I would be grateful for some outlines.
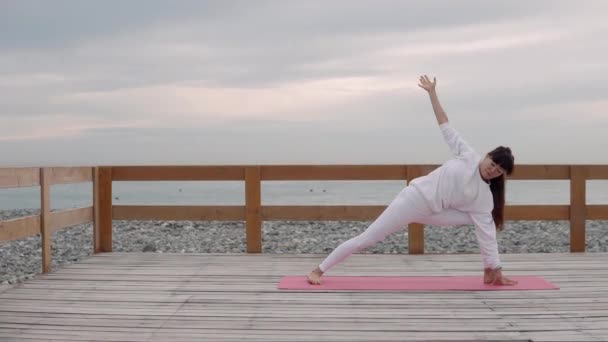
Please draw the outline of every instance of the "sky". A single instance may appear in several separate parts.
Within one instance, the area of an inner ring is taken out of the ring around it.
[[[426,92],[417,86],[420,74],[437,78],[438,95],[451,123],[481,155],[499,145],[510,146],[518,164],[608,164],[608,154],[601,146],[608,146],[608,39],[608,1],[510,1],[463,0],[388,1],[384,0],[278,1],[156,1],[61,1],[3,0],[0,4],[0,156],[2,167],[119,165],[366,164],[442,163],[451,156],[440,134]]]

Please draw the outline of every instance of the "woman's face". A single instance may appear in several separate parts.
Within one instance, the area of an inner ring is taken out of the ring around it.
[[[489,180],[498,177],[502,175],[506,172],[502,167],[494,162],[488,154],[480,164],[480,170],[481,174],[484,179]]]

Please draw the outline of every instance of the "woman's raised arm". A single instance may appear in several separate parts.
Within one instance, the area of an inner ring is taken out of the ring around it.
[[[443,124],[448,122],[448,118],[441,105],[438,98],[436,91],[436,78],[434,77],[432,83],[428,77],[425,75],[420,77],[420,82],[419,86],[427,91],[430,97],[431,103],[432,103],[432,107],[439,125]]]

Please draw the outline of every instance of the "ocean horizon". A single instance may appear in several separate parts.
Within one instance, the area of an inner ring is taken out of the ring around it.
[[[263,181],[262,186],[262,205],[387,205],[405,185],[405,181]],[[241,181],[167,181],[165,182],[113,182],[113,204],[126,205],[245,205],[245,184]],[[569,180],[538,181],[515,180],[507,182],[506,203],[514,205],[526,204],[537,205],[557,205],[570,204]],[[91,183],[53,185],[51,189],[51,209],[62,209],[91,206],[93,192]],[[40,208],[40,188],[36,187],[22,188],[0,189],[0,210],[29,209]],[[608,204],[608,181],[595,181],[587,181],[586,203],[591,204]]]

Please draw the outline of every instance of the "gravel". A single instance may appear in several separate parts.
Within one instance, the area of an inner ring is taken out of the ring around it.
[[[113,250],[117,252],[184,253],[242,253],[246,252],[245,222],[196,221],[113,221]],[[342,242],[362,232],[372,222],[333,221],[321,222],[315,221],[281,222],[263,222],[263,253],[296,253],[327,254]],[[569,251],[569,221],[508,221],[503,232],[498,235],[498,242],[501,253],[545,253]],[[0,284],[17,284],[33,277],[41,271],[41,247],[39,235],[28,238],[0,243]],[[92,224],[84,224],[56,231],[52,238],[52,270],[60,267],[89,257],[92,253]],[[479,253],[473,226],[446,227],[426,226],[425,231],[425,253]],[[608,221],[586,221],[587,252],[608,252]],[[367,249],[361,253],[408,253],[407,231],[403,230],[388,237],[383,241]],[[0,220],[38,214],[38,210],[18,210],[0,211]]]

